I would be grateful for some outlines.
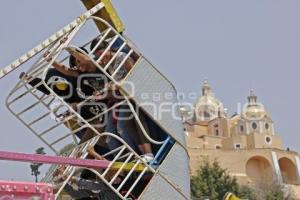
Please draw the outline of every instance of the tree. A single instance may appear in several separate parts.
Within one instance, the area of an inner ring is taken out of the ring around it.
[[[210,200],[218,200],[223,199],[224,195],[228,192],[233,192],[231,193],[238,194],[239,192],[239,187],[235,178],[230,176],[225,169],[222,169],[217,161],[215,161],[211,164],[210,165],[209,161],[205,160],[203,164],[200,168],[201,169],[197,170],[196,175],[191,178],[191,191],[193,196],[197,198],[205,197],[203,196],[209,197]]]
[[[252,200],[256,200],[257,199],[256,192],[255,190],[247,186],[240,186],[239,191],[237,195],[242,199]]]
[[[266,195],[265,199],[268,200],[284,200],[287,198],[284,198],[284,192],[283,192],[281,187],[279,185],[275,185]]]
[[[59,155],[63,155],[67,154],[68,155],[76,146],[76,144],[72,143],[66,145],[59,151]]]
[[[208,160],[204,160],[203,163],[197,171],[195,176],[192,176],[191,181],[191,188],[192,196],[200,199],[206,197],[212,200],[220,200],[224,197],[227,192],[230,192],[234,194],[243,199],[256,200],[256,195],[255,190],[247,186],[239,186],[235,177],[231,177],[228,173],[226,169],[222,169],[218,162],[215,160],[212,164]]]
[[[31,171],[31,175],[35,177],[35,182],[38,182],[38,177],[40,174],[40,170],[39,172],[40,167],[44,164],[38,163],[31,163],[30,165]],[[35,153],[38,154],[43,155],[47,154],[44,152],[44,148],[43,147],[39,147],[41,148],[36,149]]]
[[[265,191],[264,195],[264,199],[269,200],[290,200],[295,199],[294,196],[295,195],[291,189],[292,188],[286,187],[279,182],[278,181],[274,181],[272,184],[270,183],[264,185],[268,185],[263,188],[263,189],[266,188]]]

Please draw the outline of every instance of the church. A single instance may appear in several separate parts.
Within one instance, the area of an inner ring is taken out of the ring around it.
[[[237,178],[238,182],[243,185],[258,185],[262,183],[270,183],[275,182],[280,183],[292,190],[295,195],[300,197],[300,185],[300,163],[299,154],[283,147],[282,140],[276,133],[271,115],[267,112],[263,104],[259,103],[258,98],[252,90],[247,98],[247,102],[240,112],[229,117],[221,102],[215,97],[209,84],[206,80],[202,87],[202,94],[194,105],[193,111],[187,111],[185,107],[181,106],[181,112],[183,117],[190,159],[190,166],[192,175],[199,167],[204,158],[211,161],[217,160],[222,167],[228,170],[229,174]]]

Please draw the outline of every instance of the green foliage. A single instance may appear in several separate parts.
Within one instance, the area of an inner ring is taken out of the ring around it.
[[[239,191],[239,187],[237,183],[236,179],[230,176],[225,169],[222,169],[217,161],[214,161],[211,165],[208,161],[204,161],[203,165],[201,166],[199,170],[197,170],[196,175],[192,177],[191,182],[191,191],[193,196],[197,198],[205,197],[203,196],[209,197],[210,200],[218,200],[223,199],[224,195],[228,192],[231,192],[237,195]]]
[[[282,191],[282,187],[279,185],[274,185],[266,195],[265,199],[268,200],[282,200],[286,199],[284,197],[284,192]]]
[[[196,175],[191,178],[191,188],[192,196],[196,198],[200,198],[207,197],[211,200],[221,200],[227,192],[231,192],[241,198],[251,200],[257,200],[256,196],[255,191],[251,188],[247,186],[239,186],[237,182],[235,177],[231,177],[225,169],[222,169],[217,161],[215,161],[211,164],[208,160],[204,160],[199,170],[197,170]]]
[[[255,190],[247,186],[242,186],[239,188],[239,192],[237,194],[238,197],[242,199],[255,200],[257,199],[255,192]]]
[[[193,197],[198,199],[202,199],[205,197],[211,200],[222,200],[224,196],[227,192],[231,192],[241,199],[254,200],[287,200],[294,199],[292,191],[285,188],[278,182],[274,181],[274,182],[270,181],[258,183],[250,187],[248,186],[239,186],[235,178],[230,176],[226,170],[221,168],[221,167],[217,161],[212,162],[211,164],[208,160],[204,160],[203,163],[196,173],[191,179],[191,192]]]
[[[73,143],[71,143],[66,145],[59,151],[59,155],[61,155],[68,154],[72,149],[73,151],[74,146],[75,147],[77,146]]]

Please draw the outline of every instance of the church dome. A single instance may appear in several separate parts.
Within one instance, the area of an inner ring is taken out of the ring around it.
[[[250,95],[248,97],[248,103],[247,103],[245,108],[243,112],[244,117],[250,119],[261,119],[268,115],[263,105],[257,102],[257,97],[254,92],[255,91],[251,90]]]
[[[195,105],[195,121],[207,121],[207,122],[218,117],[219,116],[224,116],[225,114],[223,105],[213,94],[209,85],[207,81],[205,81],[202,88],[202,95],[197,101]]]
[[[245,105],[241,114],[233,116],[231,119],[232,128],[238,132],[236,133],[242,134],[261,133],[269,135],[274,135],[274,124],[271,117],[262,104],[257,101],[257,99],[258,99],[253,90],[251,90],[250,94],[248,97],[248,103],[246,104]]]

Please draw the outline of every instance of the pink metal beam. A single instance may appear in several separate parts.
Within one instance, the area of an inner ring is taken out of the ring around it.
[[[35,163],[53,164],[68,165],[80,167],[104,169],[108,167],[110,162],[105,160],[97,160],[85,159],[71,158],[59,156],[50,156],[46,155],[32,154],[18,153],[10,152],[0,151],[0,160],[4,160],[17,161]]]
[[[31,200],[35,199],[44,200],[54,200],[53,189],[51,185],[52,184],[40,183],[32,183],[22,182],[2,181],[0,179],[0,200]]]

